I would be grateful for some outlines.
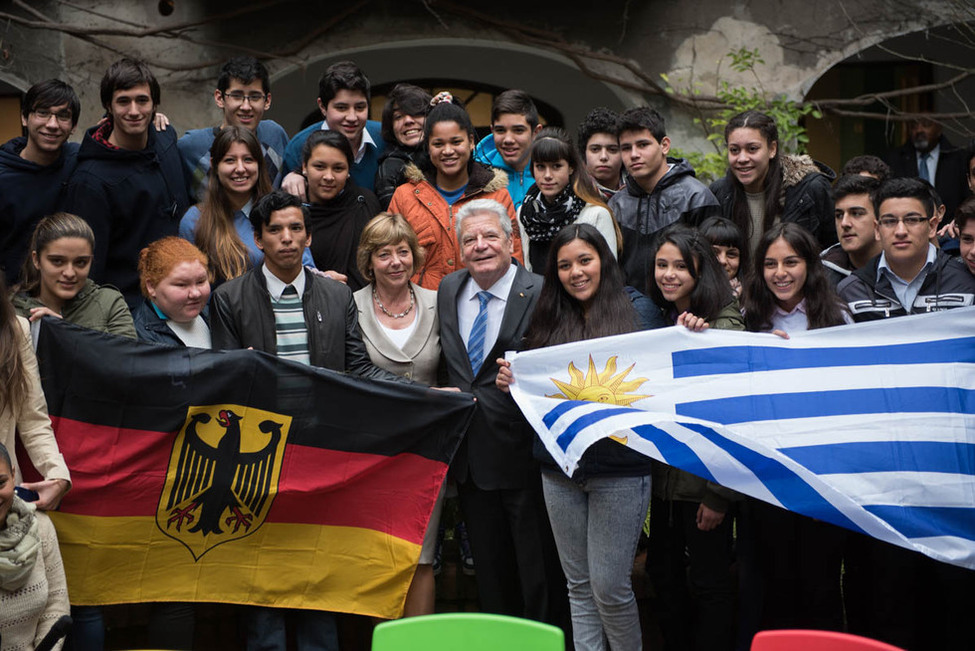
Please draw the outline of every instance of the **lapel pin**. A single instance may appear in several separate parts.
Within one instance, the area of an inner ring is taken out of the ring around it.
[[[522,292],[520,292],[519,295],[520,297],[524,298],[525,296],[526,295]]]

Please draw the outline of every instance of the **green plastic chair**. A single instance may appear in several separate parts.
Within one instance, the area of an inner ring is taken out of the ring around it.
[[[428,615],[384,622],[374,629],[371,651],[564,651],[564,636],[562,630],[554,626],[530,620],[493,614],[464,612]]]

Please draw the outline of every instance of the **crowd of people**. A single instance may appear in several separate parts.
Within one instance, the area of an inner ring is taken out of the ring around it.
[[[272,106],[268,72],[252,57],[235,57],[222,67],[213,96],[223,121],[178,135],[159,109],[161,88],[145,63],[123,58],[108,67],[99,89],[106,116],[86,131],[80,145],[67,142],[80,120],[80,102],[71,86],[53,79],[30,87],[21,106],[25,135],[0,146],[0,535],[0,649],[33,649],[69,610],[66,585],[53,526],[46,515],[70,488],[70,474],[51,431],[31,340],[43,316],[160,345],[262,351],[299,363],[378,380],[454,388],[475,395],[477,407],[442,488],[405,602],[404,616],[433,613],[440,513],[448,489],[457,495],[475,566],[480,609],[562,625],[577,649],[642,649],[644,639],[630,575],[649,509],[646,569],[653,590],[652,607],[666,649],[747,649],[755,632],[769,628],[817,628],[855,632],[913,649],[973,648],[973,634],[964,621],[975,591],[975,573],[772,506],[641,455],[610,438],[589,447],[571,478],[557,467],[508,394],[514,378],[503,353],[669,326],[789,333],[974,305],[975,295],[975,153],[953,147],[932,119],[912,122],[910,141],[884,161],[870,154],[850,160],[840,176],[807,155],[785,155],[774,119],[756,110],[735,115],[725,127],[728,174],[707,187],[685,159],[673,158],[664,118],[652,108],[592,109],[573,139],[565,129],[543,125],[528,93],[505,90],[492,103],[490,134],[480,140],[463,102],[405,83],[391,89],[379,123],[368,119],[370,82],[353,62],[333,63],[320,78],[317,99],[323,118],[293,136],[263,114]],[[338,649],[336,622],[332,613],[253,607],[243,619],[248,649],[285,649],[289,620],[301,649]],[[154,647],[193,648],[193,604],[152,605],[149,624]],[[104,649],[102,607],[75,606],[69,644],[76,649]],[[43,480],[24,484],[13,448],[18,438]]]

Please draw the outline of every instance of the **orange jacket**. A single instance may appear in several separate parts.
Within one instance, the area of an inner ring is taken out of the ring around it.
[[[508,179],[506,172],[475,163],[464,195],[452,206],[448,205],[436,188],[433,179],[426,177],[420,169],[411,163],[403,170],[407,181],[396,189],[388,208],[389,212],[403,215],[417,233],[420,245],[425,251],[425,262],[412,279],[416,284],[428,289],[436,290],[442,278],[463,267],[456,235],[454,215],[466,203],[474,199],[493,199],[504,205],[510,216],[512,227],[512,253],[519,262],[524,262],[516,212],[507,190]]]

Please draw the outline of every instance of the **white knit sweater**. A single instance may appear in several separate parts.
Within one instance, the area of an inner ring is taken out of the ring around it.
[[[61,616],[70,613],[65,575],[54,526],[46,514],[37,512],[38,530],[42,545],[42,550],[26,583],[16,591],[0,590],[0,651],[33,650],[52,626]],[[62,643],[53,647],[60,651]]]

